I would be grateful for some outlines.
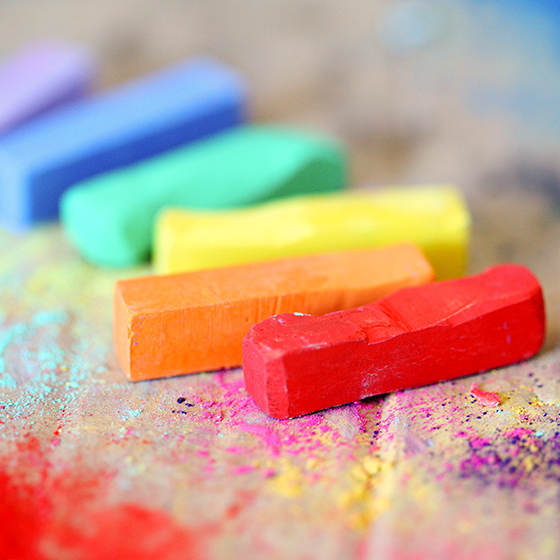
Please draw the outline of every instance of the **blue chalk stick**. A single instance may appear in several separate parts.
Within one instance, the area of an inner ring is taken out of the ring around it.
[[[245,83],[237,72],[213,60],[203,58],[172,67],[114,90],[72,103],[33,120],[0,139],[0,225],[12,231],[24,230],[36,223],[58,218],[59,199],[67,188],[77,182],[100,173],[126,165],[241,123],[246,119],[247,93]]]

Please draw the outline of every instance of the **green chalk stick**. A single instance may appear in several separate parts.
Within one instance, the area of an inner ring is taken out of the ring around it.
[[[251,125],[239,127],[125,168],[104,174],[77,184],[65,193],[61,202],[61,219],[68,236],[85,258],[96,264],[112,267],[132,266],[149,258],[155,217],[163,207],[176,206],[197,209],[240,207],[270,199],[297,194],[333,192],[342,189],[346,183],[346,161],[344,152],[338,144],[327,139],[280,127]]]

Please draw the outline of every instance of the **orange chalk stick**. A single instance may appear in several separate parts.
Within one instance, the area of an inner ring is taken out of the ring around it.
[[[433,279],[433,270],[424,255],[416,246],[407,244],[374,249],[320,254],[172,275],[148,276],[116,282],[114,304],[114,337],[117,357],[128,378],[135,381],[240,366],[242,359],[242,339],[254,324],[278,313],[297,312],[317,315],[355,307],[378,299],[402,287],[424,284]]]

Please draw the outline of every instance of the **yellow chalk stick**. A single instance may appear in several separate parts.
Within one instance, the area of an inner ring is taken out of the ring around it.
[[[292,197],[241,209],[222,211],[193,211],[182,209],[167,209],[159,215],[155,229],[153,255],[156,272],[168,274],[327,251],[365,248],[409,241],[419,244],[434,267],[437,279],[448,279],[465,275],[467,266],[470,218],[466,204],[459,190],[450,186],[423,186],[419,187],[392,187],[369,191],[314,195]]]

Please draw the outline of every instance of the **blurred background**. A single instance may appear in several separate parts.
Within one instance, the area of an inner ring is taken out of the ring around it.
[[[35,38],[56,37],[88,45],[97,51],[101,60],[100,90],[196,54],[212,54],[240,69],[252,85],[252,115],[255,120],[296,124],[339,137],[350,150],[353,189],[396,184],[454,183],[464,190],[475,218],[471,268],[473,272],[498,261],[512,260],[530,265],[543,281],[551,313],[559,306],[555,279],[560,275],[558,210],[560,206],[560,57],[560,9],[556,0],[289,0],[0,0],[0,56],[7,55]]]

